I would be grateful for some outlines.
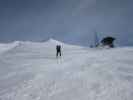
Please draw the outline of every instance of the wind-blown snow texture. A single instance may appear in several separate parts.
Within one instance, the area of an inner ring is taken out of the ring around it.
[[[23,42],[16,42],[8,44],[1,44],[0,47],[0,100],[132,100],[133,98],[133,48],[129,47],[124,48],[108,49],[92,49],[75,46],[70,45],[58,42],[58,41],[50,39],[49,41],[43,43]],[[61,44],[63,48],[63,57],[56,60],[55,53],[55,44]]]

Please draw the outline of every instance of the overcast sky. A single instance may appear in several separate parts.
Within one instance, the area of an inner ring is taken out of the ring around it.
[[[94,33],[94,32],[98,32],[98,35],[99,39],[100,39],[106,36],[112,36],[116,37],[117,41],[116,41],[118,45],[126,46],[129,45],[133,45],[133,27],[132,29],[133,23],[133,5],[132,7],[133,1],[131,0],[78,0],[0,0],[0,42],[8,42],[16,40],[25,40],[40,41],[45,40],[51,37],[63,41],[70,43],[78,44],[83,45],[89,45],[93,43]]]

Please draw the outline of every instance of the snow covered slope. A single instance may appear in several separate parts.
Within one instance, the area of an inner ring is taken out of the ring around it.
[[[111,49],[92,49],[86,48],[70,45],[51,39],[48,41],[43,43],[27,42],[20,42],[4,46],[0,46],[1,53],[0,54],[0,100],[132,100],[133,98],[133,48],[131,47]],[[63,48],[63,57],[56,60],[55,53],[55,47],[57,44],[61,44]],[[4,49],[8,47],[8,49]]]
[[[16,42],[4,44],[0,44],[0,53],[2,53],[12,49],[19,45],[21,43],[18,41],[14,41]]]

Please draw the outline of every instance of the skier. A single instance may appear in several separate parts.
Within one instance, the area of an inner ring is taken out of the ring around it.
[[[58,45],[56,47],[56,57],[60,56],[61,58],[61,47],[62,46]]]

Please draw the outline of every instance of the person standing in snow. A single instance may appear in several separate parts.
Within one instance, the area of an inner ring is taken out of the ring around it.
[[[56,47],[56,57],[60,56],[61,58],[61,47],[62,46],[58,45]]]

